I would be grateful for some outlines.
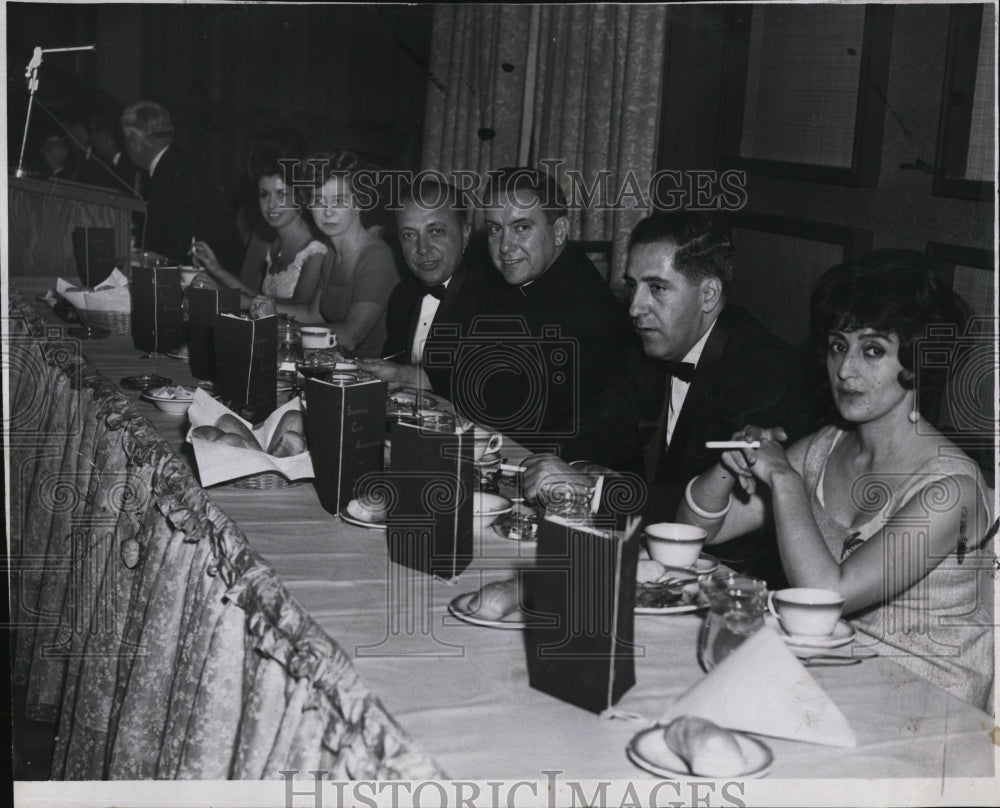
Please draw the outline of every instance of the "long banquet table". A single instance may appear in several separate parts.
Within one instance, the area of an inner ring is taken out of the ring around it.
[[[350,526],[322,510],[311,483],[263,491],[221,485],[208,490],[209,499],[231,518],[298,604],[348,656],[362,679],[408,736],[451,778],[544,780],[544,772],[559,772],[562,778],[622,780],[649,777],[626,758],[624,748],[641,724],[599,717],[529,688],[521,632],[472,626],[453,619],[446,610],[450,599],[506,575],[511,566],[530,564],[532,546],[502,539],[491,531],[478,530],[474,563],[454,585],[397,567],[387,560],[384,532]],[[845,749],[766,738],[776,758],[769,778],[993,778],[994,770],[993,719],[883,657],[852,666],[810,669],[814,677],[845,715],[858,736],[858,747]],[[653,719],[702,675],[694,654],[700,616],[636,616],[636,684],[619,703],[620,710]],[[133,373],[157,372],[179,383],[195,383],[184,362],[160,356],[142,357],[125,335],[81,344],[83,353],[113,383]],[[131,392],[121,392],[184,459],[185,419],[163,414]],[[18,287],[27,301],[53,283],[27,278]],[[43,305],[35,310],[54,323]]]

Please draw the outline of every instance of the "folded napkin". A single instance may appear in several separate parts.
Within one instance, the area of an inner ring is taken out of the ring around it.
[[[290,410],[301,410],[300,400],[297,396],[274,411],[259,427],[254,428],[199,387],[188,411],[191,427],[186,438],[193,448],[202,485],[206,487],[250,475],[271,471],[279,472],[290,480],[313,478],[314,472],[309,451],[287,457],[278,457],[267,454],[263,447],[267,447],[283,415]],[[220,417],[227,414],[238,420],[250,430],[262,448],[258,450],[235,447],[192,436],[191,432],[198,426],[216,425]]]
[[[856,736],[842,713],[823,691],[801,663],[772,629],[765,626],[741,645],[669,707],[660,720],[663,725],[682,715],[697,716],[731,729],[811,743],[852,748],[857,745]]]
[[[92,290],[85,287],[76,287],[61,277],[57,279],[56,292],[79,310],[114,312],[130,312],[131,304],[128,279],[116,267],[106,279]]]

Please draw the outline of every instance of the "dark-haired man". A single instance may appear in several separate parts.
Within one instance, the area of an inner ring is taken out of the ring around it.
[[[492,172],[484,199],[484,217],[490,258],[506,285],[479,310],[491,318],[480,322],[476,338],[484,361],[464,377],[476,385],[458,392],[469,402],[485,401],[483,413],[473,413],[474,418],[528,445],[557,448],[576,434],[581,411],[615,374],[622,358],[634,340],[624,311],[591,261],[568,241],[569,224],[566,198],[555,179],[540,170],[512,167]]]
[[[565,460],[590,460],[592,477],[603,468],[640,473],[647,485],[644,515],[647,521],[672,521],[689,480],[718,461],[718,452],[705,448],[706,441],[727,440],[746,424],[783,428],[791,441],[802,436],[810,426],[811,407],[799,356],[744,310],[725,301],[732,274],[732,242],[703,215],[680,213],[652,215],[638,224],[631,235],[625,279],[630,299],[629,313],[643,346],[629,356],[623,374],[584,413],[580,437],[565,447],[561,459],[542,455],[529,459],[525,482],[528,497],[545,496],[545,488],[558,479],[588,479],[578,468],[570,469]],[[712,547],[712,551],[732,566],[781,586],[783,578],[773,539],[761,534]]]

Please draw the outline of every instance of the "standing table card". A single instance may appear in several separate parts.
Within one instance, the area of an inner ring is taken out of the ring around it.
[[[414,423],[398,422],[391,426],[391,474],[386,476],[393,489],[387,515],[387,538],[389,557],[395,563],[452,581],[471,563],[473,551],[473,529],[472,500],[476,477],[473,460],[474,433],[472,429],[461,432],[450,429],[438,431]]]
[[[186,292],[188,307],[189,335],[189,363],[192,374],[199,379],[214,380],[216,375],[215,340],[215,331],[216,319],[219,314],[238,314],[241,300],[239,289],[194,288],[189,286]]]
[[[527,605],[534,618],[524,630],[530,686],[585,709],[598,713],[614,705],[635,682],[634,659],[634,606],[638,555],[637,518],[623,532],[615,531],[613,517],[572,518],[548,514],[540,520],[535,569],[524,573],[527,592]]]
[[[337,514],[345,507],[354,494],[355,484],[363,475],[382,471],[384,451],[387,383],[376,379],[362,379],[346,374],[335,374],[331,380],[308,378],[305,385],[306,415],[305,419],[306,439],[312,459],[316,489],[322,506],[330,513]]]
[[[116,248],[116,236],[113,228],[80,226],[75,228],[72,234],[73,253],[79,276],[84,286],[92,288],[105,281],[115,268],[117,263]]]
[[[217,315],[215,323],[216,392],[224,404],[253,424],[263,421],[277,406],[277,316],[271,316],[253,320],[226,313]]]
[[[145,267],[133,266],[131,272],[131,329],[134,346],[139,350],[151,353],[161,353],[178,349],[184,344],[181,279],[178,267]]]

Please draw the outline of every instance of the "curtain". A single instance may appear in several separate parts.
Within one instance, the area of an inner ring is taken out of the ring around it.
[[[649,210],[648,188],[655,166],[667,9],[661,5],[486,6],[449,4],[436,7],[431,52],[431,73],[424,138],[423,168],[443,171],[464,170],[486,171],[512,164],[543,166],[558,177],[571,202],[570,233],[572,239],[613,241],[612,285],[617,285],[624,263],[628,233]]]

